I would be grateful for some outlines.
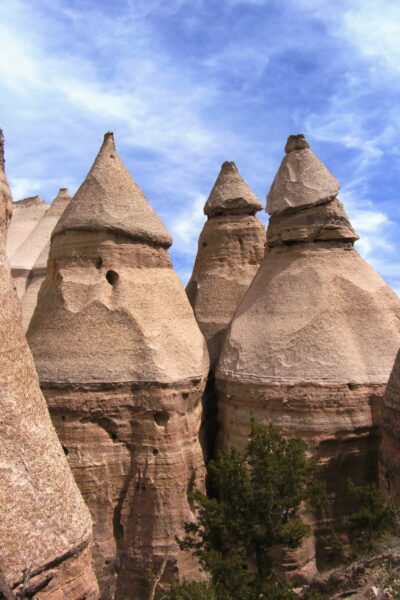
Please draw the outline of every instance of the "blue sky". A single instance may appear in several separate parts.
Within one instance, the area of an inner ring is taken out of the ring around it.
[[[341,182],[343,202],[361,238],[357,248],[399,293],[400,289],[400,210],[398,201],[400,182],[400,5],[396,0],[159,0],[0,0],[0,124],[6,136],[7,171],[15,199],[38,193],[49,202],[61,186],[75,192],[93,162],[105,131],[113,130],[120,155],[173,236],[172,262],[185,283],[190,275],[204,218],[202,208],[223,160],[235,160],[243,176],[263,202],[281,160],[287,134],[304,132],[317,154]]]

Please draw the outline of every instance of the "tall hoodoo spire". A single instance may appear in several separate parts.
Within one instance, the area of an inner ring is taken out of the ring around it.
[[[377,476],[377,422],[382,397],[400,341],[400,299],[360,256],[353,246],[357,237],[337,196],[339,184],[309,148],[303,137],[288,139],[287,152],[268,194],[267,209],[271,215],[267,233],[267,249],[263,263],[234,316],[225,339],[216,375],[219,393],[220,445],[243,445],[246,441],[248,416],[252,413],[262,420],[275,422],[287,435],[298,435],[304,438],[324,459],[332,503],[327,508],[327,526],[334,525],[346,508],[343,498],[344,478],[353,476],[367,482]],[[318,536],[323,549],[323,527],[320,523]]]
[[[173,270],[167,250],[172,239],[116,153],[112,134],[106,134],[103,145],[88,175],[62,216],[52,236],[46,278],[39,292],[38,303],[27,334],[53,420],[79,485],[94,518],[94,560],[103,594],[111,598],[115,590],[117,598],[140,600],[148,597],[150,581],[168,555],[164,576],[168,580],[177,573],[188,578],[199,566],[178,548],[175,536],[180,534],[184,522],[193,519],[187,493],[193,485],[202,486],[203,466],[201,449],[197,437],[200,425],[201,399],[209,364],[206,345],[179,279]]]
[[[214,374],[225,332],[238,306],[257,271],[264,255],[265,235],[265,227],[254,214],[262,208],[261,203],[241,176],[234,162],[224,162],[204,208],[204,212],[208,217],[199,238],[197,255],[192,275],[186,289],[189,300],[193,308],[198,324],[206,339],[210,355],[211,371],[204,403],[203,418],[204,422],[202,440],[207,455],[211,454],[214,442],[216,423],[216,392],[213,385]]]
[[[45,599],[59,597],[78,600],[83,597],[93,600],[98,597],[98,588],[91,565],[92,522],[89,513],[77,488],[63,451],[51,422],[21,325],[19,303],[15,294],[5,252],[5,239],[11,195],[5,176],[2,137],[0,132],[0,273],[0,429],[1,437],[0,452],[1,474],[0,497],[0,547],[1,565],[8,584],[16,593],[24,587],[24,594]],[[26,590],[26,572],[30,575]]]

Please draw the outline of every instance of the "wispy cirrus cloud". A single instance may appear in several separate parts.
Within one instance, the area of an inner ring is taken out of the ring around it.
[[[285,138],[289,133],[305,131],[315,151],[342,182],[342,198],[362,238],[358,244],[360,250],[395,287],[400,288],[400,277],[396,264],[400,244],[397,234],[400,212],[396,205],[399,180],[400,86],[398,76],[400,52],[400,8],[395,0],[352,1],[306,0],[222,0],[218,3],[201,0],[117,0],[113,3],[80,2],[76,0],[43,0],[39,3],[0,0],[0,109],[7,140],[7,169],[16,197],[39,193],[50,201],[59,186],[68,185],[74,192],[89,168],[106,130],[114,130],[121,156],[174,236],[173,260],[183,280],[190,274],[203,221],[202,206],[224,160],[236,160],[243,176],[263,200],[282,157]]]

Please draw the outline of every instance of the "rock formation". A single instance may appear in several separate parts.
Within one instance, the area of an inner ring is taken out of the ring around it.
[[[53,600],[57,598],[80,599],[94,599],[98,597],[98,588],[91,565],[92,524],[89,512],[78,490],[50,419],[20,322],[20,308],[13,286],[5,251],[6,230],[12,207],[11,194],[4,172],[3,137],[0,130],[0,379],[0,466],[1,474],[0,497],[0,555],[1,569],[8,585],[15,592],[20,592],[25,581],[24,597]]]
[[[25,288],[26,288],[21,300],[23,326],[25,331],[27,330],[37,302],[37,296],[41,285],[45,278],[50,246],[50,237],[53,230],[59,219],[68,205],[71,199],[66,188],[61,188],[53,202],[43,218],[23,245],[24,249],[23,254],[31,250],[35,256],[38,248],[43,247],[30,272],[26,281]]]
[[[192,275],[186,289],[189,300],[192,306],[198,323],[208,345],[211,367],[209,384],[205,395],[203,417],[205,427],[203,444],[207,457],[212,453],[213,441],[215,434],[216,393],[214,387],[214,373],[226,329],[258,269],[264,255],[265,235],[265,227],[255,215],[262,207],[261,203],[240,175],[234,162],[224,162],[203,210],[208,218],[200,235],[197,255]]]
[[[400,406],[400,350],[394,364],[384,396],[382,410],[381,435],[381,443],[379,457],[379,480],[381,489],[389,495],[400,495],[400,426],[399,422]]]
[[[118,599],[147,599],[151,580],[165,561],[164,578],[177,574],[190,578],[198,569],[192,558],[178,549],[175,539],[182,531],[182,523],[194,518],[187,492],[203,481],[202,455],[198,437],[201,414],[201,398],[209,366],[206,344],[195,320],[184,290],[172,268],[167,249],[171,243],[171,238],[117,154],[112,134],[106,134],[102,147],[88,175],[59,221],[53,234],[46,278],[39,292],[38,303],[27,333],[45,396],[56,428],[80,488],[91,511],[94,522],[94,555],[95,565],[105,596],[112,597],[115,585]]]
[[[13,203],[13,209],[12,218],[8,229],[6,246],[7,256],[12,267],[12,258],[14,254],[25,241],[49,208],[48,204],[39,196],[33,196]]]
[[[62,188],[51,206],[46,212],[29,235],[12,256],[11,264],[12,272],[18,296],[22,299],[27,290],[31,275],[36,276],[32,272],[38,259],[49,243],[51,235],[60,217],[70,200],[68,192],[65,188]],[[23,305],[23,315],[24,321],[27,326],[34,308],[31,304],[33,294],[28,295],[27,300]]]
[[[267,247],[264,261],[237,311],[226,336],[216,375],[219,394],[220,445],[242,447],[247,441],[250,415],[261,421],[273,421],[286,435],[303,437],[322,458],[328,486],[329,500],[319,520],[318,556],[323,557],[324,532],[337,524],[337,520],[346,510],[345,480],[350,477],[363,482],[377,479],[377,433],[382,397],[400,342],[400,299],[360,256],[353,246],[357,237],[336,195],[340,185],[312,152],[302,136],[290,136],[286,153],[266,200],[271,217],[267,232]],[[304,567],[307,559],[304,554],[301,559]],[[308,547],[308,560],[312,558]]]

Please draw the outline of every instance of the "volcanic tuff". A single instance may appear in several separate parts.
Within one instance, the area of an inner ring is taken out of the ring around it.
[[[211,453],[216,406],[216,397],[213,382],[215,369],[226,329],[258,269],[264,255],[265,235],[265,227],[254,214],[262,208],[261,203],[240,175],[234,162],[224,162],[204,208],[204,212],[208,217],[200,236],[198,244],[198,251],[192,275],[186,289],[189,300],[193,308],[198,324],[206,339],[210,355],[211,371],[206,394],[203,418],[205,425],[203,447],[210,446],[206,453]]]
[[[25,291],[21,299],[22,313],[22,318],[24,330],[28,328],[32,316],[37,302],[37,296],[41,285],[45,278],[50,246],[50,240],[51,234],[59,219],[70,202],[71,198],[66,188],[61,188],[47,212],[23,245],[21,249],[23,254],[27,254],[32,253],[35,257],[39,248],[41,250],[29,273],[25,286]]]
[[[1,475],[0,498],[0,548],[1,566],[10,588],[20,592],[24,579],[28,583],[23,596],[44,599],[67,598],[71,600],[81,598],[98,598],[98,588],[91,565],[91,549],[92,527],[90,515],[77,488],[50,419],[20,322],[20,311],[5,253],[5,241],[7,224],[11,215],[12,201],[4,170],[3,137],[0,129],[0,362],[0,433],[1,437],[0,452]]]
[[[25,240],[19,247],[13,255],[11,263],[12,272],[18,295],[21,299],[26,292],[33,269],[37,260],[50,240],[51,235],[60,217],[70,200],[67,190],[62,188],[51,206],[46,212]],[[31,311],[34,307],[27,302],[25,305],[27,312],[25,313],[23,304],[23,313],[24,321],[27,327],[31,315]]]
[[[359,481],[374,480],[377,476],[377,428],[382,397],[400,341],[400,299],[360,256],[353,246],[357,237],[337,196],[338,184],[308,147],[299,146],[295,137],[288,145],[291,151],[284,159],[268,195],[267,206],[271,216],[267,232],[267,247],[264,261],[236,313],[227,333],[216,375],[219,395],[220,447],[246,445],[251,413],[260,421],[272,421],[288,435],[302,436],[321,455],[328,484],[329,500],[318,523],[318,557],[323,557],[324,534],[346,510],[345,481],[349,475]],[[300,559],[312,569],[311,548]]]
[[[379,457],[379,480],[381,489],[385,491],[388,495],[400,495],[400,428],[399,424],[400,404],[400,350],[396,358],[383,399],[381,429],[381,441]]]
[[[171,242],[169,235],[119,158],[111,134],[106,134],[102,147],[89,173],[60,220],[53,234],[46,278],[39,293],[38,303],[27,334],[35,359],[42,387],[55,425],[78,483],[94,518],[94,559],[104,595],[112,598],[115,586],[117,598],[148,598],[149,584],[166,558],[165,580],[177,573],[189,578],[199,570],[191,557],[178,549],[175,537],[182,532],[182,523],[194,518],[187,494],[196,485],[202,487],[204,467],[198,437],[201,414],[201,398],[209,366],[206,345],[179,279],[173,271],[167,249]]]
[[[49,208],[48,204],[39,196],[33,196],[13,203],[13,212],[11,221],[8,229],[6,247],[7,254],[11,268],[13,265],[13,255],[25,241]]]

